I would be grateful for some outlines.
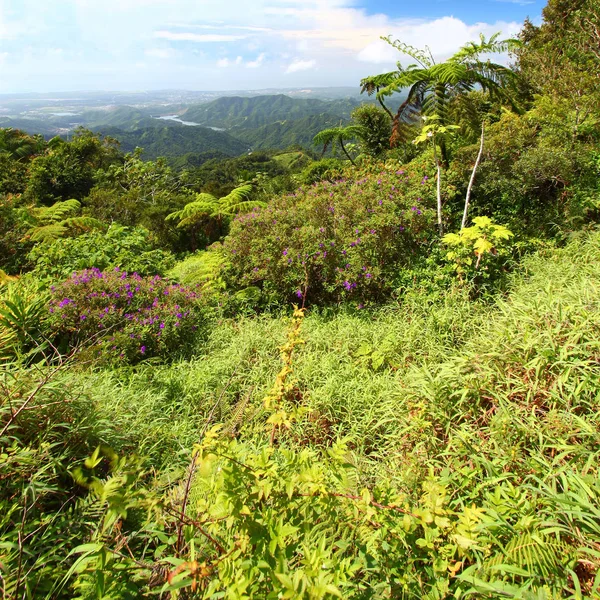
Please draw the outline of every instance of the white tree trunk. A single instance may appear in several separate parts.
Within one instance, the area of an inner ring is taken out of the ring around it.
[[[464,211],[461,226],[461,230],[465,228],[467,220],[468,211],[469,207],[471,194],[477,170],[482,158],[484,147],[484,142],[485,124],[486,123],[482,122],[482,129],[479,153],[478,154],[471,176],[466,194]]]

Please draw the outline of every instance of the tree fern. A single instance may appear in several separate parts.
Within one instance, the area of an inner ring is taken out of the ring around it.
[[[31,225],[30,229],[25,233],[25,238],[35,242],[47,243],[71,234],[85,232],[97,228],[102,228],[103,224],[95,218],[73,215],[81,209],[81,203],[73,198],[62,202],[57,202],[49,207],[39,207],[30,209],[23,215],[23,219]]]
[[[331,128],[323,130],[313,137],[313,144],[323,146],[322,155],[323,156],[329,146],[334,144],[339,143],[342,150],[350,162],[354,165],[355,163],[348,152],[344,144],[344,141],[360,138],[365,134],[365,128],[359,125],[350,125],[343,127],[340,125],[339,127]]]
[[[443,63],[436,63],[428,49],[420,50],[399,41],[387,37],[382,39],[404,54],[416,60],[418,64],[412,64],[405,68],[398,64],[397,70],[389,73],[364,79],[362,83],[363,89],[370,93],[377,89],[377,95],[382,98],[404,90],[408,90],[408,97],[400,106],[394,120],[392,142],[396,143],[403,139],[402,125],[413,121],[416,111],[426,115],[438,115],[444,124],[448,105],[452,98],[468,93],[477,87],[494,96],[508,97],[507,90],[514,80],[515,76],[514,72],[505,66],[487,61],[480,60],[480,55],[507,51],[517,43],[513,40],[499,40],[496,33],[487,41],[482,34],[478,43],[470,42],[461,47],[455,54]],[[441,148],[446,161],[445,149]]]

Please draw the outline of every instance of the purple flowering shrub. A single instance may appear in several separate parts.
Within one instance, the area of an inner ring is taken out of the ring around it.
[[[380,165],[353,172],[353,179],[319,183],[299,188],[295,193],[273,200],[267,207],[236,217],[222,248],[231,264],[224,275],[230,287],[239,289],[256,286],[284,301],[300,301],[306,293],[306,301],[313,303],[354,299],[359,303],[379,297],[389,292],[399,269],[409,266],[418,255],[421,247],[435,235],[434,180],[422,173],[416,174],[400,168],[386,169]]]
[[[170,282],[160,276],[142,277],[136,273],[130,274],[117,268],[104,272],[94,268],[77,272],[57,286],[53,286],[49,310],[52,316],[53,327],[61,344],[70,348],[80,343],[83,349],[82,356],[106,362],[116,361],[134,363],[149,357],[164,357],[190,347],[203,323],[204,318],[199,293],[194,289]]]

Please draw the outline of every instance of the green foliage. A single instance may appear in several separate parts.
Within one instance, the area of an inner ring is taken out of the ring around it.
[[[494,223],[487,217],[474,217],[472,226],[464,228],[457,234],[453,233],[445,235],[442,242],[451,249],[446,255],[446,259],[452,263],[461,282],[468,281],[476,284],[479,288],[483,284],[492,284],[500,276],[510,254],[510,250],[506,243],[514,234],[504,226]]]
[[[75,235],[95,229],[102,229],[104,225],[96,219],[83,216],[77,216],[73,214],[80,211],[81,205],[79,201],[73,199],[54,203],[52,206],[44,206],[23,211],[23,220],[31,226],[25,234],[25,239],[35,243],[41,243],[43,246],[60,238]]]
[[[415,171],[382,169],[380,165],[358,173],[361,178],[356,181],[339,180],[333,183],[323,182],[272,201],[267,207],[236,218],[223,249],[231,262],[225,278],[235,290],[257,285],[262,288],[266,299],[272,296],[281,301],[303,298],[313,304],[344,299],[362,302],[384,296],[389,291],[394,274],[403,267],[409,266],[431,235],[432,213],[426,198],[415,197],[417,193],[425,195],[430,187],[428,177]],[[410,189],[419,180],[418,189]]]
[[[174,267],[168,272],[168,276],[187,286],[199,286],[204,296],[205,295],[225,289],[225,283],[221,275],[226,263],[224,255],[217,250],[208,251],[198,252],[187,257],[182,261],[176,263]]]
[[[301,184],[309,186],[322,181],[327,181],[332,182],[341,178],[343,171],[343,163],[337,159],[330,158],[326,158],[314,162],[305,168],[300,175],[299,178]]]
[[[506,223],[511,230],[537,236],[565,223],[569,226],[579,224],[586,219],[586,211],[593,211],[593,200],[597,186],[597,178],[592,161],[592,148],[585,139],[572,143],[570,120],[571,109],[561,102],[557,103],[547,98],[540,98],[533,109],[522,116],[505,112],[499,121],[487,128],[484,154],[473,189],[473,211],[480,214],[490,214]],[[479,147],[474,145],[457,151],[448,174],[449,184],[463,190]]]
[[[67,143],[57,137],[49,143],[44,154],[38,156],[32,160],[29,169],[26,193],[27,198],[41,204],[49,205],[61,200],[67,200],[73,198],[81,200],[88,195],[94,184],[95,169],[105,168],[118,160],[118,153],[114,141],[110,138],[102,138],[82,129],[74,138],[72,142]]]
[[[151,275],[164,275],[174,265],[174,257],[168,252],[160,249],[150,250],[152,245],[148,231],[142,228],[128,228],[113,224],[105,231],[93,231],[74,238],[60,239],[48,244],[36,247],[29,253],[29,258],[34,266],[34,274],[41,278],[65,279],[75,271],[90,268],[96,268],[103,270],[119,267],[144,276]]]
[[[143,278],[136,273],[129,275],[117,267],[111,271],[101,271],[95,268],[74,273],[70,278],[53,288],[50,309],[52,316],[52,327],[60,345],[69,349],[78,348],[86,350],[79,353],[82,358],[111,362],[133,363],[155,356],[166,356],[173,353],[181,354],[186,352],[203,324],[203,316],[198,292],[178,284],[172,284],[159,276]]]
[[[361,127],[360,144],[362,152],[370,156],[376,157],[381,155],[390,147],[391,123],[388,114],[383,110],[374,105],[364,104],[355,109],[351,115],[352,121]]]
[[[402,53],[414,59],[419,64],[411,64],[405,69],[398,63],[396,71],[364,79],[362,83],[364,89],[375,87],[379,97],[383,98],[408,88],[408,96],[401,104],[394,119],[392,136],[391,140],[392,144],[405,140],[407,130],[405,126],[413,121],[416,113],[421,112],[427,116],[436,115],[440,120],[440,125],[446,126],[449,106],[452,99],[462,96],[479,87],[493,97],[507,98],[510,86],[514,81],[515,73],[506,66],[479,59],[482,54],[492,54],[505,51],[515,45],[513,40],[498,41],[498,33],[487,40],[481,34],[479,43],[469,42],[443,63],[436,64],[430,53],[413,48],[397,40],[393,41],[389,38],[382,38]],[[449,160],[446,146],[442,146],[442,157],[445,163]]]
[[[344,144],[344,141],[359,139],[366,135],[366,130],[362,125],[351,124],[344,127],[340,126],[323,130],[314,136],[313,141],[314,145],[323,145],[322,157],[329,147],[339,144],[343,152],[350,162],[354,165],[354,160],[348,152],[348,150]]]
[[[248,212],[260,206],[265,206],[265,202],[249,199],[254,187],[248,184],[235,188],[226,196],[219,198],[207,193],[197,194],[195,201],[188,203],[180,210],[170,214],[166,217],[166,221],[177,221],[177,227],[191,230],[192,240],[192,250],[196,249],[196,239],[198,232],[202,234],[204,240],[209,243],[220,237],[228,223],[228,218],[235,214]]]
[[[48,319],[47,308],[48,294],[40,289],[35,280],[23,281],[17,281],[0,272],[0,345],[0,362],[23,356],[33,349],[41,349],[45,344],[44,336],[48,331],[47,323]]]

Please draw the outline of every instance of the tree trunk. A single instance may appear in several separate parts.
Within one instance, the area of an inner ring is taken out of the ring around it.
[[[344,153],[350,161],[354,167],[355,166],[356,166],[354,161],[351,157],[347,151],[345,147],[342,139],[340,139],[340,144],[342,149]]]
[[[387,106],[386,106],[381,98],[377,93],[377,97],[378,102],[388,115],[392,121],[394,120],[394,116]],[[378,87],[376,92],[379,92],[379,88]]]
[[[443,233],[442,212],[441,186],[441,164],[439,160],[437,160],[437,208],[438,228],[440,237]]]
[[[461,230],[465,228],[467,220],[467,216],[469,207],[471,194],[477,170],[482,158],[484,147],[485,122],[482,122],[482,127],[480,147],[479,151],[471,176],[466,194],[464,211],[461,226]]]
[[[436,164],[437,170],[437,184],[436,188],[437,200],[437,219],[439,235],[441,236],[443,233],[442,210],[441,189],[441,163],[437,153],[437,143],[434,135],[433,141],[434,153],[434,159]]]

